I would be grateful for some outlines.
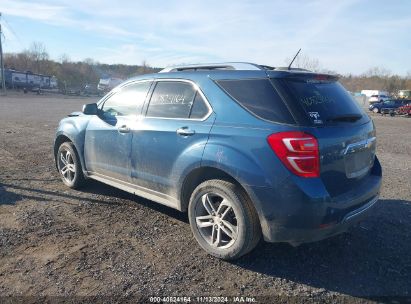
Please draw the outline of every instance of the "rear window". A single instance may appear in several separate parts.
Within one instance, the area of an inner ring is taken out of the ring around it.
[[[366,116],[361,108],[344,87],[338,81],[319,81],[311,79],[296,79],[284,79],[276,80],[276,82],[286,93],[287,99],[292,99],[288,102],[296,102],[304,111],[313,125],[320,125],[333,124],[339,122],[356,122],[366,118]]]

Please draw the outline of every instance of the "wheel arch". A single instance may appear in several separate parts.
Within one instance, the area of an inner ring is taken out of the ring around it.
[[[218,168],[212,167],[198,167],[189,172],[185,177],[181,187],[180,194],[180,209],[183,211],[187,211],[190,198],[192,193],[197,186],[203,182],[207,180],[214,179],[221,179],[232,182],[240,186],[245,190],[237,180],[232,176],[226,172]]]
[[[53,151],[56,168],[58,169],[57,162],[57,155],[59,148],[63,143],[68,142],[72,143],[77,157],[79,158],[83,172],[84,174],[84,161],[82,157],[80,155],[78,147],[76,145],[75,141],[69,136],[66,134],[62,133],[58,135],[57,136],[54,143],[54,147]]]
[[[259,214],[258,206],[257,206],[252,194],[250,193],[250,189],[246,186],[240,181],[232,175],[224,170],[223,169],[209,166],[203,166],[195,168],[188,173],[185,177],[180,190],[180,195],[179,200],[180,204],[179,209],[182,211],[187,211],[191,195],[196,187],[203,182],[209,180],[215,179],[219,179],[231,182],[236,185],[240,187],[252,202],[258,214]]]
[[[57,136],[54,143],[53,153],[56,167],[57,169],[57,155],[60,145],[66,142],[73,142],[69,137],[63,134],[61,134]]]

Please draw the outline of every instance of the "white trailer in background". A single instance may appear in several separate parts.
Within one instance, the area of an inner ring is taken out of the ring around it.
[[[361,93],[362,94],[368,97],[371,97],[373,95],[382,95],[389,96],[389,93],[387,91],[377,90],[362,90]]]
[[[5,69],[5,76],[6,86],[10,88],[15,88],[38,89],[53,89],[57,88],[57,79],[55,76],[51,76],[33,73],[29,71],[18,71],[11,69]]]
[[[118,78],[114,78],[110,77],[111,78],[101,78],[98,84],[97,89],[104,92],[108,92],[109,91],[118,85],[123,82],[123,79]]]
[[[50,79],[50,88],[53,89],[57,89],[58,87],[58,81],[56,77],[54,76],[53,75]]]

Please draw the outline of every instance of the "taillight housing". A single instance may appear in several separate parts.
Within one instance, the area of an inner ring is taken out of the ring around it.
[[[300,177],[312,178],[319,177],[320,171],[319,148],[317,139],[313,135],[303,132],[293,131],[291,132],[283,132],[271,134],[267,139],[270,146],[281,161],[291,172]]]

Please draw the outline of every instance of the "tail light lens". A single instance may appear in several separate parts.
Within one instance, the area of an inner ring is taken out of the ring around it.
[[[319,177],[320,168],[319,161],[319,152],[318,141],[313,135],[303,132],[280,132],[268,136],[267,141],[275,153],[286,167],[293,173],[298,176],[310,178],[315,177]]]

